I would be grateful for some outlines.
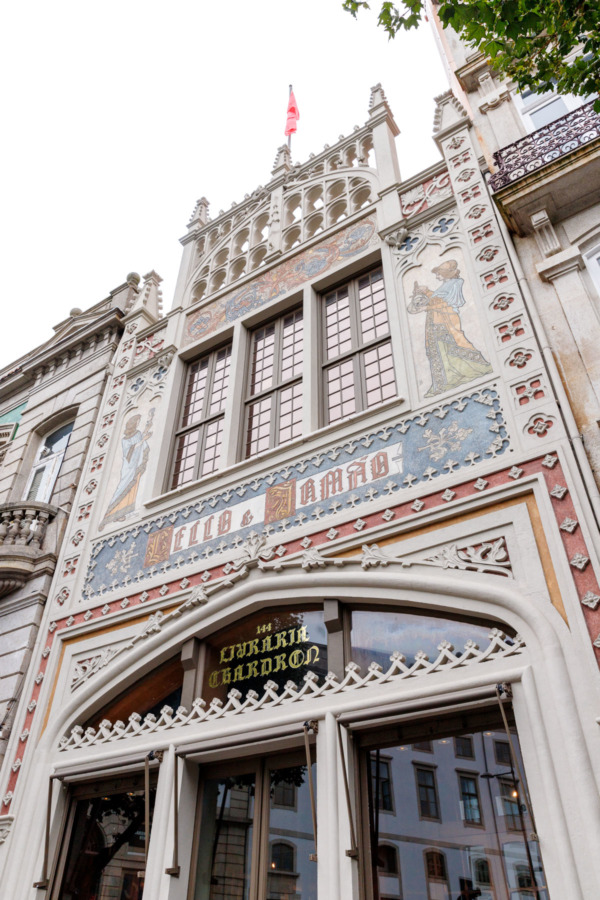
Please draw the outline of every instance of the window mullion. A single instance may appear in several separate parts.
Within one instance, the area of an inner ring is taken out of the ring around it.
[[[355,353],[353,361],[354,370],[355,388],[357,394],[358,400],[356,407],[357,411],[361,411],[366,409],[366,388],[364,370],[364,355],[362,351],[359,351]]]
[[[280,389],[278,388],[272,391],[271,410],[270,433],[269,447],[273,448],[277,446],[279,442],[278,438],[279,422],[280,396]]]
[[[204,458],[204,452],[207,428],[205,423],[202,423],[198,428],[198,437],[194,467],[194,474],[195,480],[199,479],[202,475],[200,473]]]
[[[358,280],[354,279],[348,286],[348,291],[350,312],[352,343],[354,353],[362,348],[362,338],[360,320],[359,307]]]
[[[258,767],[256,777],[257,790],[255,800],[254,820],[255,824],[255,838],[253,842],[250,891],[250,900],[261,900],[266,897],[267,889],[267,874],[269,858],[269,814],[270,784],[270,771],[263,758]]]
[[[208,418],[208,414],[210,407],[216,367],[216,362],[218,354],[218,350],[214,350],[209,357],[208,369],[207,374],[205,395],[203,405],[201,420],[203,422]]]

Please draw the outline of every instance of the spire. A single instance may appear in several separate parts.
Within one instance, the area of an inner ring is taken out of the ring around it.
[[[379,83],[371,89],[369,108],[369,114],[371,125],[383,120],[388,125],[394,136],[396,136],[400,133],[381,84]]]
[[[187,227],[188,229],[192,229],[198,226],[202,227],[208,223],[209,218],[208,214],[209,202],[205,197],[201,197],[196,203],[195,207]]]
[[[449,90],[435,98],[436,108],[434,118],[434,139],[438,142],[449,134],[456,130],[463,128],[470,123],[467,112],[452,91]]]
[[[283,145],[279,147],[273,168],[271,174],[275,177],[287,174],[291,169],[291,152],[287,145]]]
[[[149,314],[155,320],[162,318],[162,293],[160,287],[162,279],[153,269],[149,273],[144,276],[144,282],[133,303],[128,307],[126,311],[129,316],[133,313],[142,310]]]

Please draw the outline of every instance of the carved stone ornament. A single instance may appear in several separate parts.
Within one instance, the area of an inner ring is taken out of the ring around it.
[[[144,719],[136,712],[130,716],[127,725],[123,722],[103,720],[97,729],[75,726],[68,737],[63,737],[58,746],[62,752],[139,736],[161,733],[186,726],[253,712],[265,708],[272,709],[277,706],[353,691],[374,685],[393,684],[408,679],[520,655],[525,646],[521,638],[509,639],[499,629],[493,628],[489,636],[490,644],[482,651],[474,641],[467,641],[463,653],[456,653],[453,644],[443,639],[438,646],[439,655],[432,662],[422,650],[416,654],[412,665],[406,666],[406,657],[399,651],[394,651],[390,657],[391,666],[386,672],[377,662],[372,662],[363,677],[359,666],[353,661],[346,666],[346,674],[341,682],[330,671],[320,686],[318,676],[312,672],[305,673],[303,686],[298,686],[292,681],[287,682],[281,695],[275,682],[267,680],[262,697],[254,690],[248,691],[244,701],[240,690],[232,689],[225,704],[215,697],[208,706],[201,698],[194,700],[191,712],[181,705],[176,712],[169,706],[163,707],[159,717],[149,713]]]
[[[280,571],[285,568],[293,568],[308,571],[330,567],[359,566],[366,571],[378,566],[398,565],[403,568],[418,565],[464,570],[484,574],[512,576],[512,567],[503,537],[476,545],[463,547],[453,544],[441,548],[432,554],[419,556],[410,560],[387,554],[375,544],[362,546],[362,555],[353,557],[332,557],[323,555],[317,547],[310,547],[310,539],[304,542],[305,548],[303,553],[283,560],[285,548],[265,548],[266,537],[252,532],[242,546],[242,553],[235,561],[223,567],[225,576],[209,584],[197,584],[192,590],[188,598],[176,609],[166,615],[160,610],[150,616],[141,631],[126,643],[78,663],[73,675],[71,690],[75,689],[111,662],[115,657],[132,648],[139,642],[160,631],[170,621],[180,617],[193,608],[208,603],[213,595],[229,588],[236,582],[247,577],[251,569],[258,567],[259,571]]]
[[[100,653],[89,658],[77,661],[73,670],[71,684],[71,691],[74,691],[89,679],[94,674],[102,668],[119,652],[118,648],[113,648],[107,647]]]
[[[4,843],[8,837],[14,820],[14,816],[3,815],[5,816],[0,816],[0,844]]]

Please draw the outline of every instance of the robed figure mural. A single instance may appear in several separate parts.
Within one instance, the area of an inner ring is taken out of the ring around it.
[[[491,365],[469,340],[464,333],[459,311],[465,304],[463,289],[464,280],[460,276],[459,263],[454,259],[448,259],[430,270],[441,283],[434,290],[415,280],[408,310],[412,314],[425,313],[425,349],[431,372],[431,385],[424,397],[431,397],[455,388],[492,372]]]
[[[138,414],[131,417],[126,423],[121,441],[122,455],[120,478],[110,501],[100,529],[110,522],[122,520],[127,514],[134,510],[140,480],[147,467],[149,452],[148,438],[152,435],[151,425],[155,410],[151,408],[143,432],[138,428],[142,416]]]

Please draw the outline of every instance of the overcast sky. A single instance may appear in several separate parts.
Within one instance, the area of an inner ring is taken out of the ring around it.
[[[429,27],[389,42],[368,12],[355,21],[341,9],[341,0],[231,0],[227,3],[204,0],[105,0],[97,5],[74,0],[31,0],[5,4],[1,19],[2,133],[2,314],[0,334],[0,369],[52,336],[52,328],[76,306],[84,309],[106,296],[132,270],[143,275],[153,268],[162,276],[165,308],[170,308],[181,252],[179,241],[198,196],[207,196],[213,217],[269,179],[277,148],[282,144],[289,83],[293,83],[301,117],[292,145],[293,161],[302,161],[367,119],[370,87],[381,81],[401,131],[398,144],[402,176],[408,178],[440,158],[431,138],[435,96],[449,87]]]

